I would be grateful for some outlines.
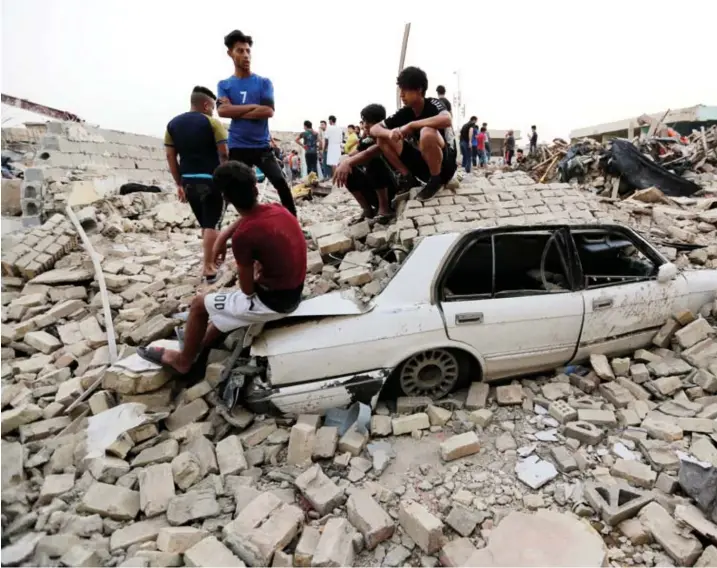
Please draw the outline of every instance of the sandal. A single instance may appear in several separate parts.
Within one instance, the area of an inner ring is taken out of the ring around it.
[[[364,221],[368,221],[370,222],[375,218],[371,217],[367,217],[363,212],[360,216],[354,218],[349,221],[348,225],[351,226],[355,225]]]
[[[159,347],[138,347],[136,352],[138,356],[147,361],[158,365],[176,374],[182,374],[170,364],[162,362],[162,358],[166,350],[165,348]]]
[[[383,225],[387,225],[391,223],[395,218],[395,213],[391,213],[391,214],[384,215],[380,214],[375,218],[375,222],[378,224]]]
[[[208,285],[212,285],[212,284],[216,283],[219,277],[219,272],[216,273],[212,275],[204,275],[203,278],[203,282]]]

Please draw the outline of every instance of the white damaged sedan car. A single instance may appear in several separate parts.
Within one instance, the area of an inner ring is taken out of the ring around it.
[[[620,355],[648,345],[669,316],[684,308],[696,312],[717,295],[717,270],[680,271],[629,227],[612,224],[503,227],[427,237],[416,246],[384,290],[365,308],[338,292],[304,301],[291,317],[248,332],[243,345],[250,343],[253,372],[244,376],[242,403],[260,412],[313,413],[359,401],[374,406],[382,389],[390,388],[403,395],[442,398],[466,381],[488,381],[535,373],[586,360],[592,354]]]

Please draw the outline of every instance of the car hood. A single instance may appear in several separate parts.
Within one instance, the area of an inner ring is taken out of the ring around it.
[[[317,317],[350,315],[358,315],[369,311],[373,308],[373,304],[364,304],[357,299],[354,290],[345,290],[330,293],[306,300],[302,301],[296,310],[287,316],[288,318],[299,317]]]

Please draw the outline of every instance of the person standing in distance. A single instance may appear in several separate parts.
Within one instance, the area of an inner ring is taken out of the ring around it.
[[[223,39],[234,65],[234,74],[218,83],[218,113],[220,117],[232,119],[229,131],[229,154],[230,160],[238,161],[260,169],[277,191],[284,207],[296,216],[296,210],[290,188],[271,150],[268,121],[274,114],[274,90],[271,80],[251,72],[251,52],[254,39],[235,29]]]
[[[438,98],[443,104],[448,112],[452,114],[452,106],[450,102],[446,97],[446,89],[442,84],[436,87],[436,91]]]
[[[333,176],[334,170],[339,163],[341,156],[342,130],[336,125],[336,117],[333,115],[329,115],[329,125],[325,133],[326,151],[326,159],[327,169],[330,176]]]
[[[304,149],[307,168],[307,174],[313,172],[318,175],[317,165],[318,159],[317,149],[319,134],[313,130],[311,121],[307,120],[304,123],[304,130],[296,139],[296,143],[303,147]]]

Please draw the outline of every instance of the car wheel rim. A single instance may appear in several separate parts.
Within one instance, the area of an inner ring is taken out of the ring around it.
[[[459,376],[459,364],[457,358],[447,350],[440,349],[423,352],[413,356],[403,366],[399,379],[402,390],[408,396],[428,396],[435,399],[445,396],[456,386]]]

